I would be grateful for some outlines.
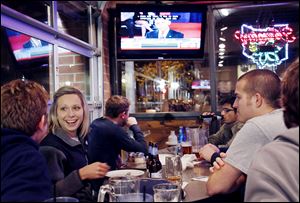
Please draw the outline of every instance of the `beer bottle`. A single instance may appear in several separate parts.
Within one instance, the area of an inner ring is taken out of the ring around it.
[[[149,167],[151,163],[153,158],[152,153],[153,147],[153,143],[151,142],[149,142],[148,153],[146,159],[146,167],[149,172]]]
[[[156,143],[153,145],[152,152],[152,160],[149,166],[149,170],[150,178],[162,178],[162,165],[159,159],[158,152],[158,147]]]

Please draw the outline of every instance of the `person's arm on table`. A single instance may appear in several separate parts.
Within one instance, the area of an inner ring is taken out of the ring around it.
[[[229,164],[225,162],[225,165],[220,168],[219,170],[215,170],[209,177],[207,184],[207,192],[209,196],[215,195],[218,194],[225,194],[230,192],[234,190],[238,187],[241,182],[236,181],[241,177],[242,173],[242,172]]]

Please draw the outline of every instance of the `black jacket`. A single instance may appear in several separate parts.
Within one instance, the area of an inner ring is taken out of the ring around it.
[[[10,129],[1,129],[1,201],[21,201],[26,202],[38,201],[40,202],[50,198],[51,188],[51,183],[45,159],[41,153],[40,155],[38,144],[33,141],[30,136],[18,131]]]
[[[88,181],[82,181],[78,173],[79,169],[87,165],[88,163],[85,148],[84,141],[76,141],[71,139],[62,129],[58,129],[54,134],[50,133],[42,140],[40,150],[46,158],[51,177],[51,180],[55,183],[56,189],[55,187],[56,196],[72,196],[77,198],[81,201],[87,202],[88,201],[93,201],[90,185]]]

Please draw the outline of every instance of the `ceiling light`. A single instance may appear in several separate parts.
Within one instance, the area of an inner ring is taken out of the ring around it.
[[[223,64],[218,64],[219,67],[223,67]]]
[[[224,49],[225,49],[226,45],[224,43],[220,43],[222,44],[219,44],[219,48]]]
[[[222,41],[226,41],[226,39],[222,37],[220,37],[219,40]]]
[[[224,59],[224,56],[219,56],[220,59]]]
[[[225,60],[221,60],[220,62],[219,60],[219,64],[223,63],[224,61]]]
[[[225,15],[225,17],[229,15],[229,13],[228,9],[221,9],[220,12],[224,17]]]
[[[219,52],[219,55],[224,55],[226,53],[223,52]]]
[[[229,28],[226,26],[224,27],[223,27],[219,30],[223,31]]]
[[[225,49],[223,48],[219,48],[220,53],[221,52],[225,52]]]

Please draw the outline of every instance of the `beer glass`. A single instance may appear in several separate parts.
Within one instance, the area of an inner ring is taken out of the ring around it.
[[[207,136],[207,129],[201,128],[189,128],[187,132],[189,135],[191,139],[192,147],[192,153],[196,155],[197,158],[200,158],[199,153],[200,148],[204,146],[204,145],[208,143]]]
[[[174,156],[170,156],[165,158],[165,176],[167,180],[175,184],[182,185],[182,165],[180,156],[176,155]]]
[[[183,155],[186,154],[191,154],[192,152],[192,143],[191,138],[188,132],[189,132],[189,128],[186,128],[186,130],[185,139],[181,142],[181,146]]]

